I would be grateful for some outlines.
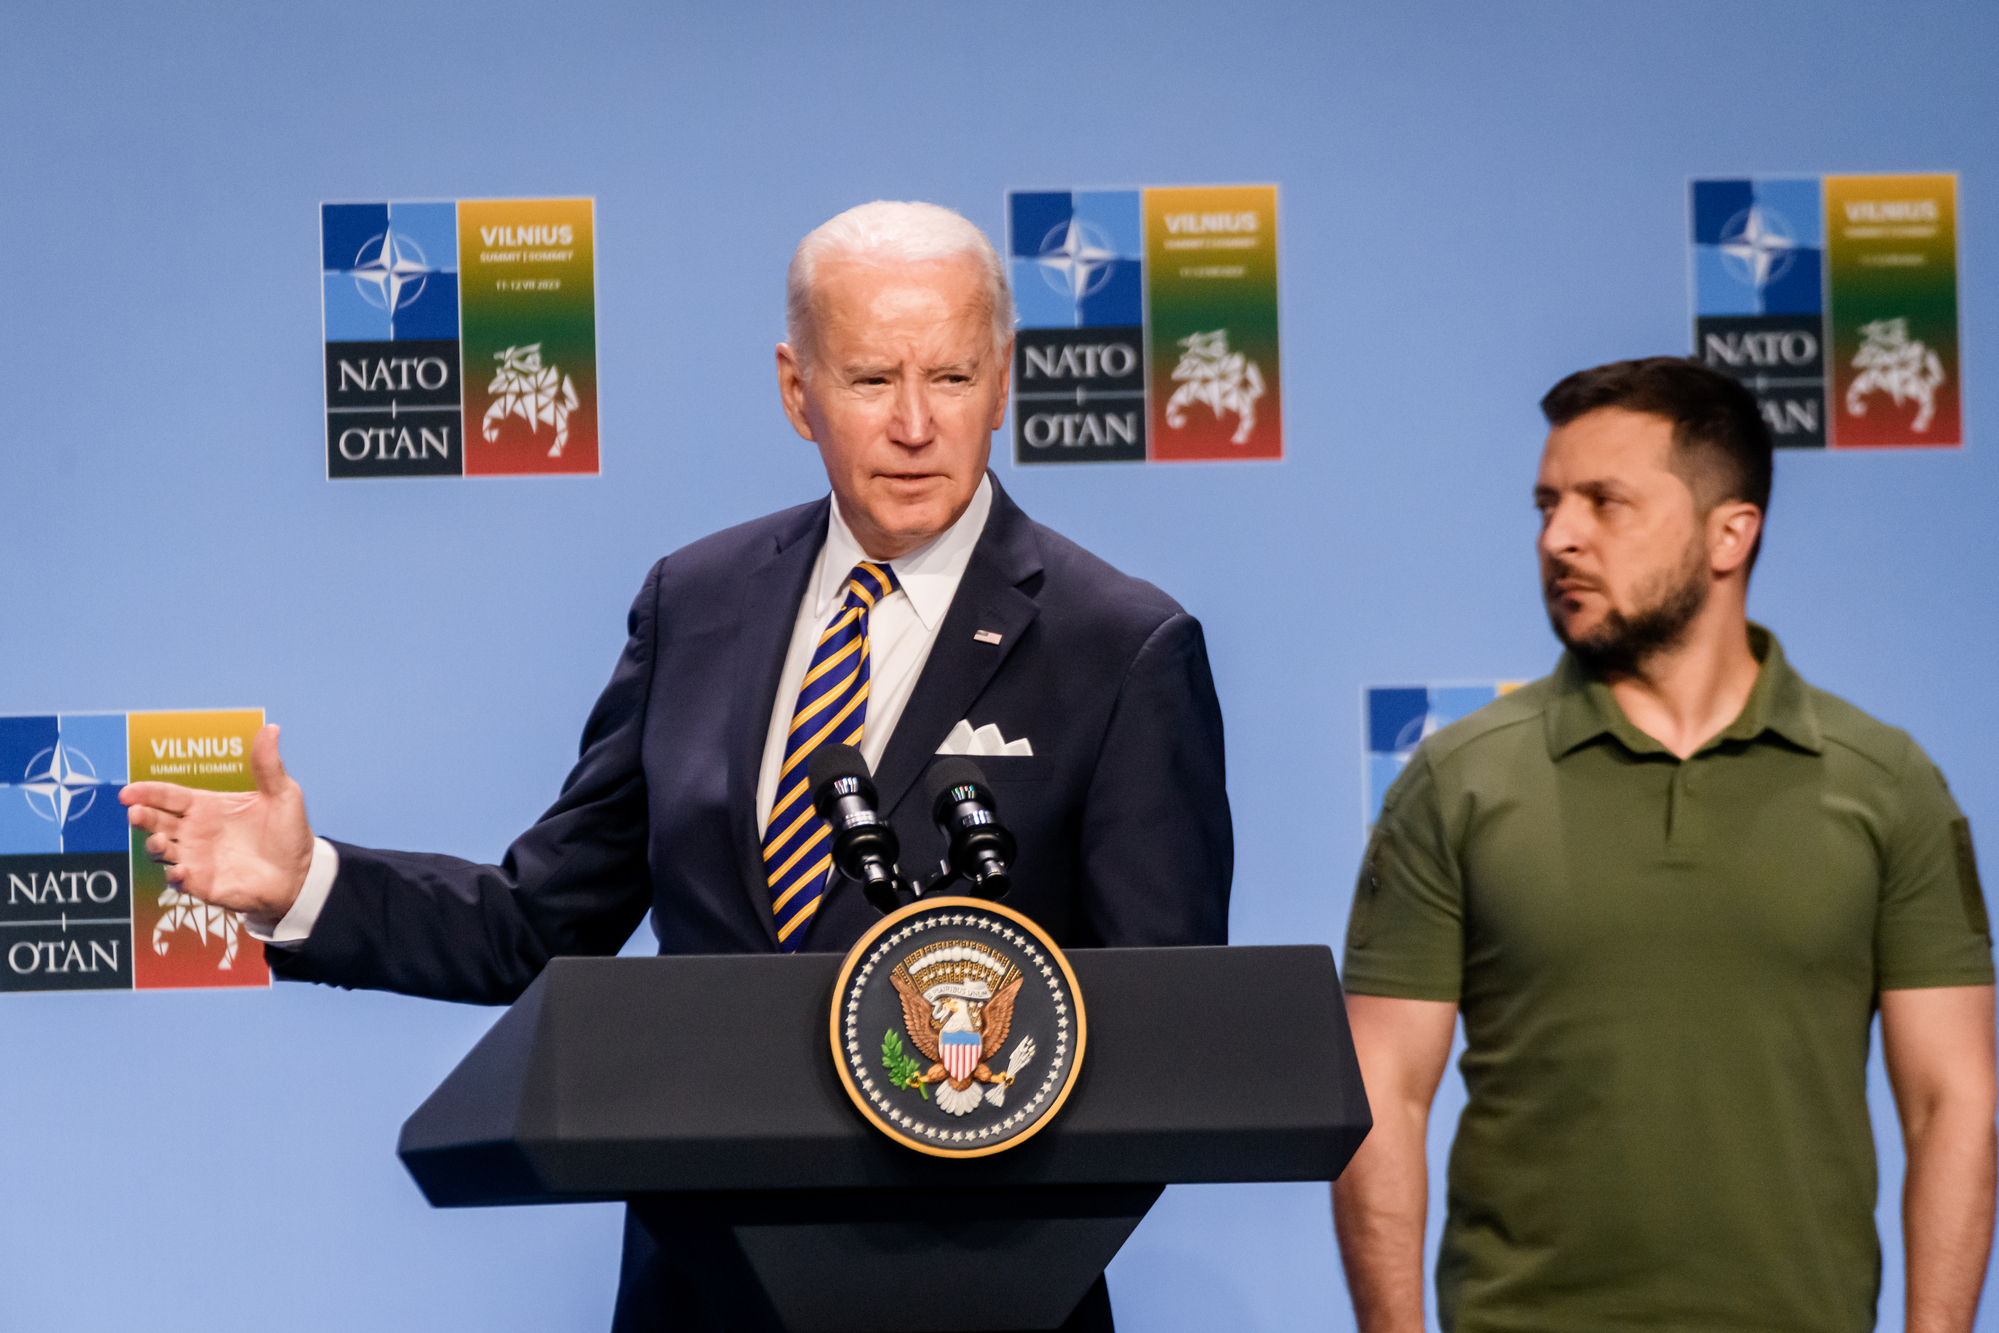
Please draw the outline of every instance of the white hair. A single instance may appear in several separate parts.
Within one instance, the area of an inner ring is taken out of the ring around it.
[[[786,294],[787,340],[802,362],[809,364],[813,339],[812,298],[818,263],[831,258],[851,258],[868,262],[913,263],[969,257],[978,262],[985,280],[995,350],[1002,349],[1013,334],[1015,314],[1005,266],[982,230],[953,210],[925,202],[876,201],[847,210],[819,226],[800,242],[789,265]]]

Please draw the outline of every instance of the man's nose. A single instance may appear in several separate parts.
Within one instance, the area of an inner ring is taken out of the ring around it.
[[[1558,556],[1574,551],[1579,546],[1581,531],[1576,504],[1571,498],[1560,499],[1547,512],[1537,546],[1543,555]]]
[[[894,413],[890,425],[892,438],[897,443],[913,447],[929,444],[935,436],[934,416],[929,401],[928,385],[918,377],[900,383],[896,389]]]

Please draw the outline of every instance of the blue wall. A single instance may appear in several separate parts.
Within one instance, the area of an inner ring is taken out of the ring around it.
[[[1540,675],[1556,655],[1533,593],[1530,478],[1542,435],[1533,403],[1558,375],[1588,363],[1688,346],[1684,181],[1693,174],[1961,171],[1966,451],[1783,458],[1753,606],[1812,680],[1911,730],[1939,761],[1989,847],[1999,847],[1995,394],[1999,192],[1999,10],[1987,4],[1369,5],[1164,3],[1078,6],[381,4],[26,5],[0,11],[0,713],[264,705],[320,828],[348,840],[493,858],[550,800],[622,640],[622,614],[652,559],[708,530],[821,494],[824,476],[778,412],[771,365],[789,249],[817,221],[875,196],[942,201],[999,235],[1005,187],[1279,181],[1289,462],[1025,471],[995,464],[1029,512],[1173,593],[1206,622],[1227,720],[1240,853],[1232,927],[1239,942],[1338,941],[1360,842],[1359,695],[1364,685]],[[492,1011],[283,984],[268,992],[10,996],[0,1003],[0,1329],[602,1328],[614,1285],[618,1215],[610,1208],[431,1212],[392,1157],[397,1125],[492,1020]],[[325,483],[316,204],[325,199],[595,195],[605,475],[599,479]],[[1347,1327],[1322,1185],[1172,1190],[1111,1270],[1122,1326],[1135,1331]],[[1885,1094],[1879,1101],[1889,1273],[1883,1326],[1901,1326],[1892,1200],[1901,1164]],[[1452,1076],[1435,1127],[1441,1145],[1461,1095]]]

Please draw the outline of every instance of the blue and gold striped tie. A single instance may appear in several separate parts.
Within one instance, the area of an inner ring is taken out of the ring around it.
[[[863,561],[852,570],[843,607],[819,639],[798,695],[786,740],[775,800],[763,839],[763,856],[781,951],[794,953],[805,935],[806,924],[818,908],[832,867],[828,825],[816,812],[809,787],[806,762],[813,751],[827,742],[859,746],[865,723],[870,676],[869,614],[876,602],[896,591],[900,585],[888,564]]]

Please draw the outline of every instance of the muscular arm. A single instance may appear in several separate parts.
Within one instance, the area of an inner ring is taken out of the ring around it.
[[[1906,1287],[1906,1327],[1910,1333],[1968,1333],[1973,1325],[1992,1240],[1995,1184],[1995,1124],[1994,988],[1988,985],[1882,991],[1880,999],[1884,1056],[1902,1124],[1907,1160],[1903,1205]]]
[[[1347,1010],[1374,1126],[1332,1191],[1335,1226],[1352,1303],[1362,1333],[1420,1333],[1423,1328],[1423,1249],[1428,1190],[1425,1142],[1432,1101],[1449,1057],[1458,1009],[1454,1003],[1348,995]]]

